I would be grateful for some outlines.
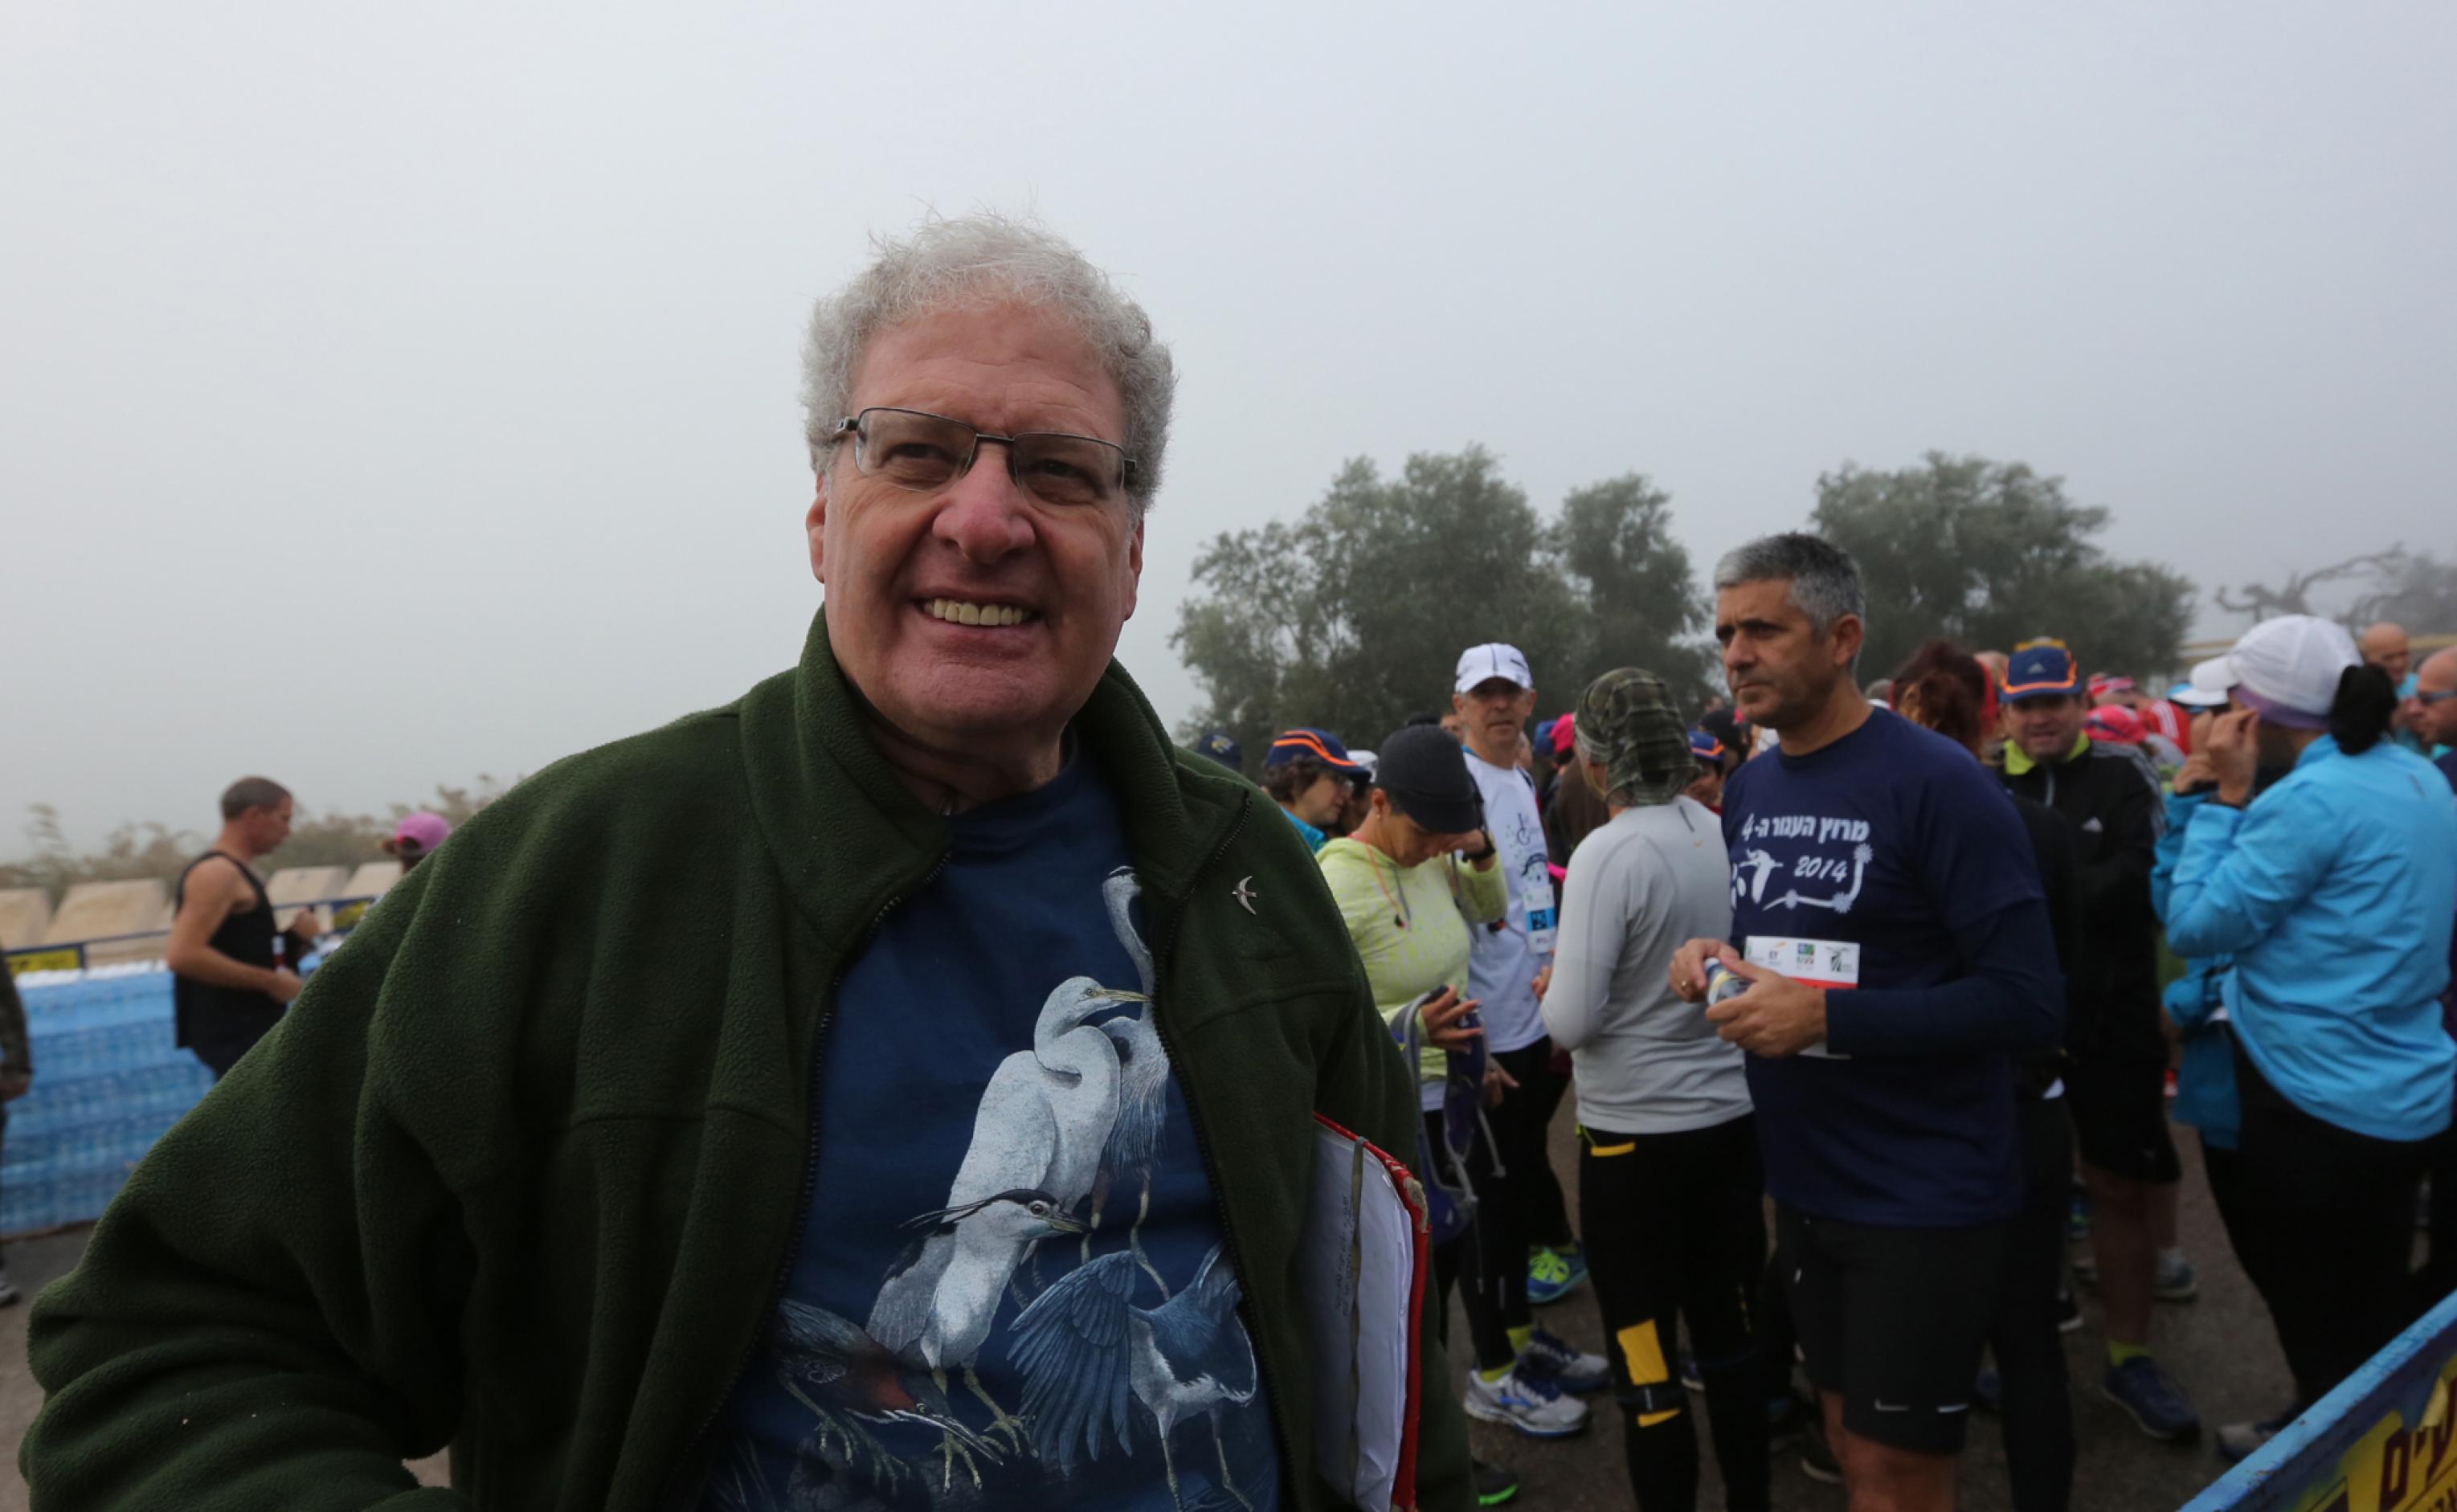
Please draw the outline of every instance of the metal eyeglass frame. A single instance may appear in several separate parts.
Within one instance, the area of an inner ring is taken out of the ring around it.
[[[956,418],[899,406],[871,406],[838,422],[829,433],[833,441],[852,436],[858,445],[864,438],[861,432],[862,417],[875,413],[893,413],[918,416],[958,426],[971,433],[975,442],[954,475],[957,479],[965,476],[977,460],[981,442],[998,442],[1007,448],[1009,477],[1021,487],[1027,485],[1016,475],[1014,464],[1016,442],[1030,437],[1052,437],[1090,443],[1117,453],[1120,461],[1119,488],[1131,493],[1140,465],[1119,443],[1078,433],[1063,432],[1022,432],[1007,435],[982,431]]]

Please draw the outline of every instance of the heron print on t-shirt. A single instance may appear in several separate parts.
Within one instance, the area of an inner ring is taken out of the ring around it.
[[[996,844],[968,848],[981,827],[960,822],[957,852],[939,882],[895,915],[845,982],[824,1061],[817,1181],[794,1276],[712,1440],[706,1506],[717,1512],[816,1508],[1108,1507],[1258,1510],[1277,1505],[1277,1459],[1256,1360],[1192,1125],[1152,1013],[1153,966],[1135,921],[1139,887],[1130,869],[1084,874],[1084,814],[1105,808],[1105,793],[1080,777],[1018,800],[1025,822],[1072,809],[1067,858]],[[964,949],[986,888],[1005,914],[995,953]]]

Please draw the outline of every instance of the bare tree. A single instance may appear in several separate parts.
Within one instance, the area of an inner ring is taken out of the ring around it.
[[[2231,596],[2230,589],[2221,585],[2215,592],[2215,602],[2225,611],[2247,614],[2256,622],[2285,614],[2310,614],[2316,612],[2309,603],[2310,590],[2321,584],[2364,575],[2377,579],[2387,576],[2404,554],[2402,544],[2384,551],[2356,556],[2337,563],[2291,575],[2277,589],[2256,583],[2243,586],[2240,602]]]

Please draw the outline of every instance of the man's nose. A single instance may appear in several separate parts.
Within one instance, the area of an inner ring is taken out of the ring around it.
[[[971,563],[989,566],[1030,547],[1035,533],[1027,512],[1028,500],[1011,478],[1004,443],[983,442],[970,468],[948,487],[933,524],[933,535],[956,547]]]

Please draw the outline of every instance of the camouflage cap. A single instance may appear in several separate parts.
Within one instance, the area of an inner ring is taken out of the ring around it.
[[[1639,806],[1663,804],[1678,797],[1696,775],[1685,726],[1661,679],[1643,670],[1624,668],[1605,673],[1587,687],[1575,709],[1574,738],[1580,758],[1603,765],[1605,793]]]

